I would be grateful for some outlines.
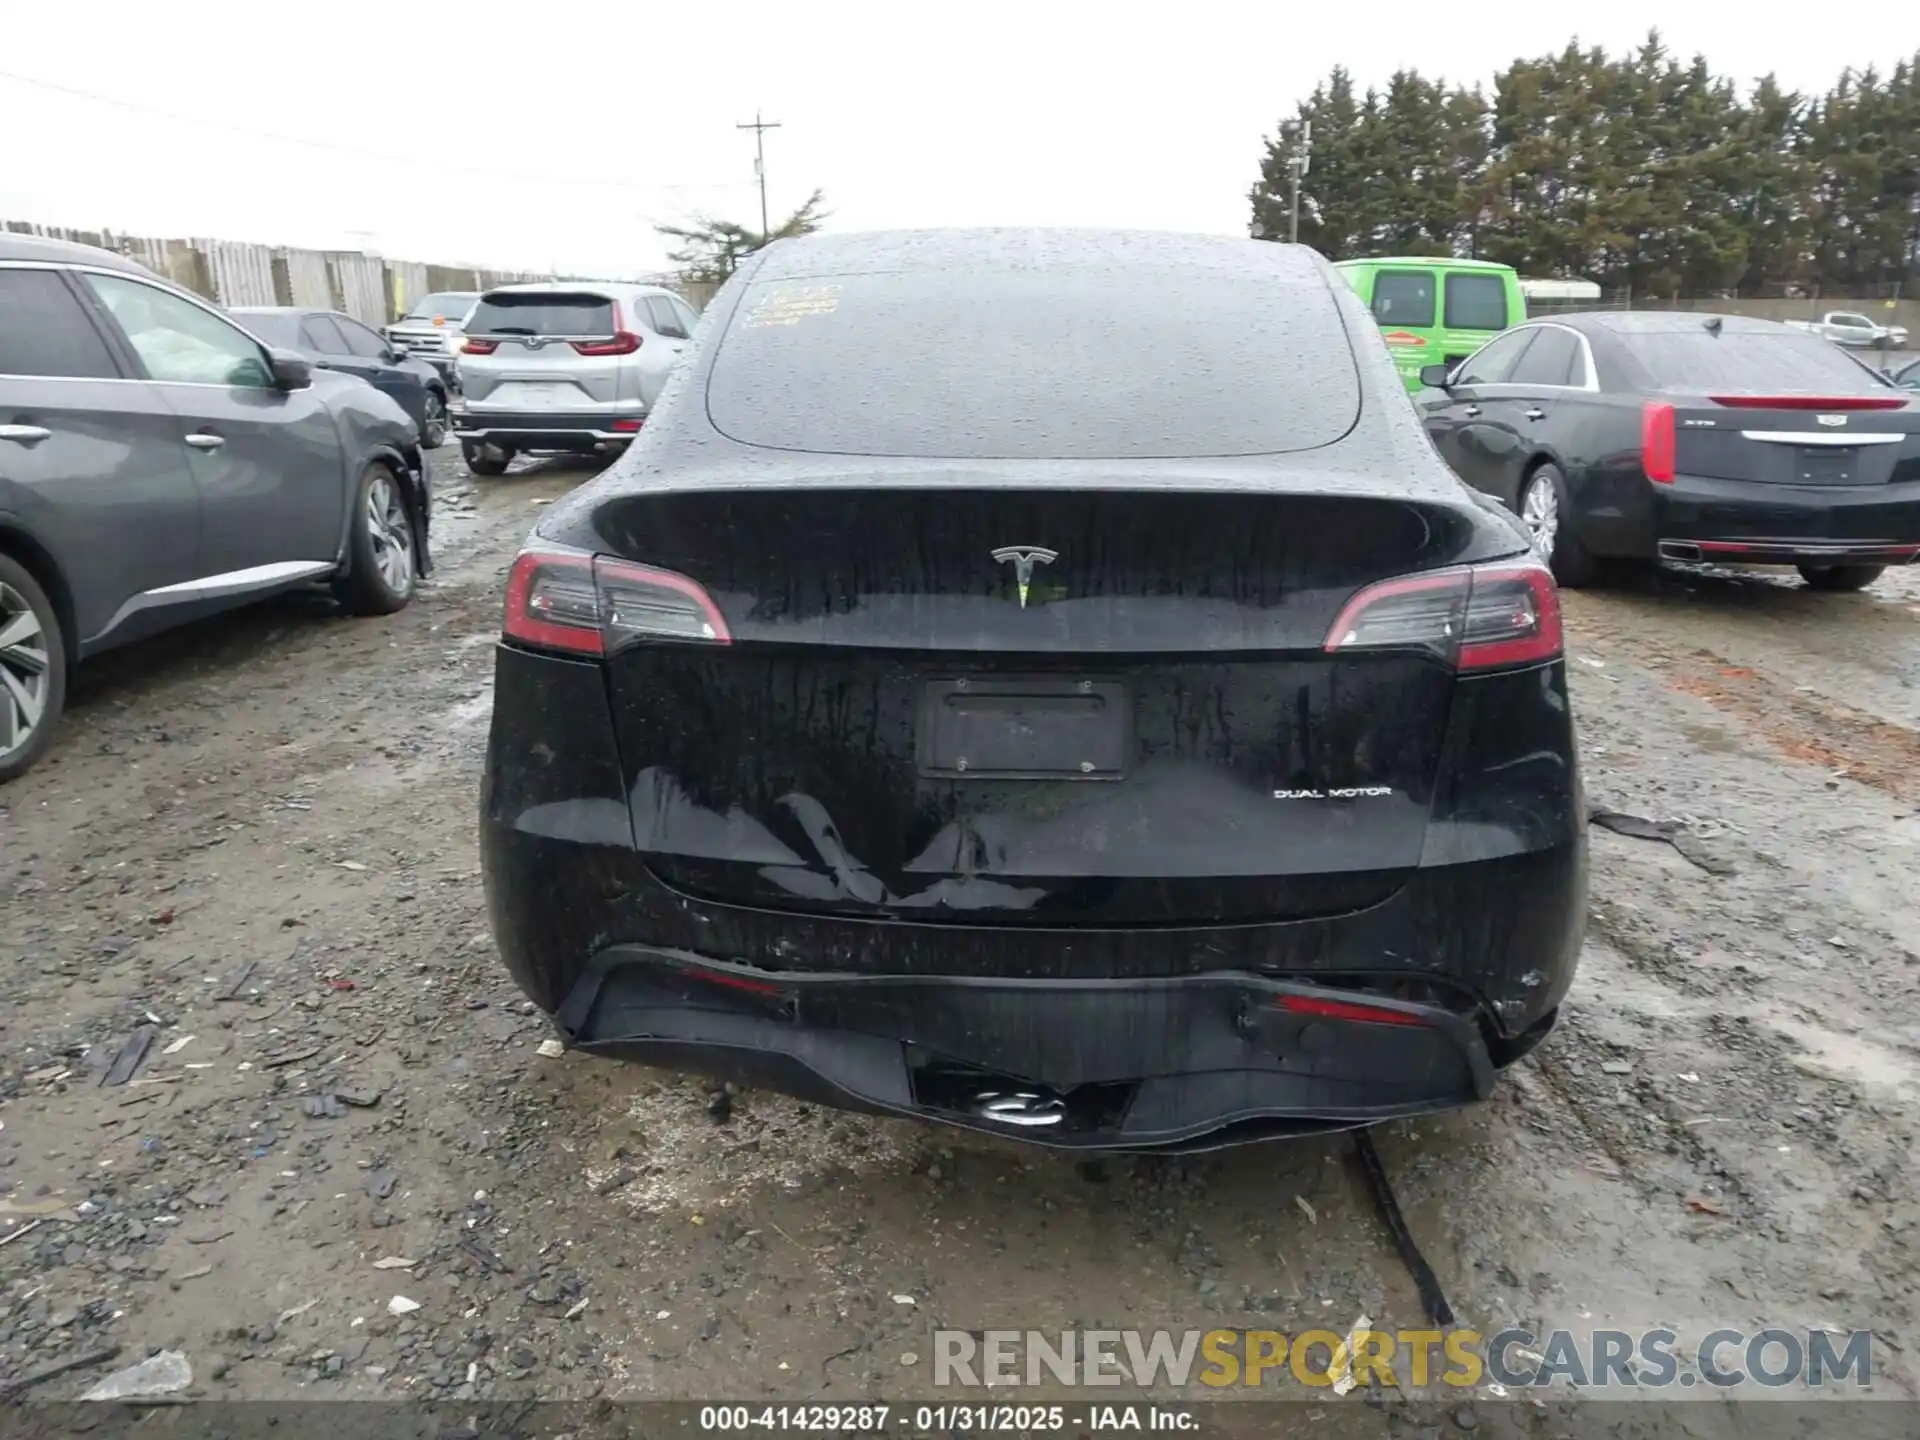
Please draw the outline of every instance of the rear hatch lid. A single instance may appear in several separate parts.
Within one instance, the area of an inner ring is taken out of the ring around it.
[[[604,654],[637,843],[660,880],[693,898],[762,908],[941,923],[1121,926],[1258,923],[1351,911],[1387,899],[1419,861],[1455,687],[1454,656],[1426,640],[1459,635],[1462,570],[1446,568],[1476,539],[1471,508],[1363,496],[812,488],[801,490],[630,495],[603,502],[598,525],[644,563],[599,562],[599,612],[616,617]],[[1348,610],[1373,579],[1429,571],[1395,599],[1418,610],[1371,629]],[[552,614],[581,581],[562,572],[520,593],[540,597],[525,613]],[[1550,594],[1549,590],[1490,598],[1496,626]]]
[[[567,411],[616,400],[621,358],[637,349],[637,341],[613,296],[587,288],[562,291],[499,291],[484,296],[467,321],[460,365],[462,388],[470,405],[505,411]]]

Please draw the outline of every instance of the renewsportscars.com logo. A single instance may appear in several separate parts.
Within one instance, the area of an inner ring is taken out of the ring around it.
[[[1363,1324],[1345,1334],[1311,1329],[1294,1335],[1272,1330],[1149,1331],[934,1331],[934,1384],[965,1387],[1152,1385],[1255,1388],[1289,1383],[1345,1391],[1377,1383],[1406,1391],[1436,1386],[1471,1388],[1486,1382],[1517,1388],[1727,1389],[1740,1386],[1871,1389],[1873,1336],[1871,1332],[1714,1329],[1689,1345],[1672,1329],[1534,1333],[1517,1327],[1488,1335],[1469,1329],[1375,1330]]]

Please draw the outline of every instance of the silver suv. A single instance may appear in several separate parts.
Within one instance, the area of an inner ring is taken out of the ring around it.
[[[452,425],[470,470],[483,475],[502,474],[515,454],[526,452],[619,453],[636,436],[698,320],[695,312],[671,290],[643,285],[553,282],[507,286],[485,292],[467,321],[456,370],[459,395],[452,407]]]

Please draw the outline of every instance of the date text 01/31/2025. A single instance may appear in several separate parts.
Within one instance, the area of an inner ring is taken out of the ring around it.
[[[809,1432],[855,1435],[982,1433],[1042,1433],[1052,1431],[1190,1431],[1198,1428],[1198,1417],[1191,1410],[1170,1406],[1126,1404],[1088,1406],[1038,1405],[951,1404],[947,1405],[816,1404],[710,1405],[701,1407],[698,1426],[703,1433]]]

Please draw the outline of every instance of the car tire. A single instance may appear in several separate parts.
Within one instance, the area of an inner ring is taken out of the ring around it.
[[[481,476],[499,476],[506,472],[513,458],[513,452],[505,449],[495,449],[479,444],[463,443],[463,458],[468,468],[473,474]]]
[[[1548,565],[1559,584],[1572,589],[1593,583],[1600,575],[1601,565],[1574,534],[1571,519],[1573,513],[1564,476],[1554,464],[1544,462],[1531,470],[1522,483],[1515,512],[1534,543],[1535,554]]]
[[[429,389],[426,394],[422,435],[423,448],[433,450],[440,448],[445,442],[447,434],[447,407],[445,395],[437,389]]]
[[[347,570],[333,583],[335,597],[345,610],[354,615],[384,615],[396,612],[409,604],[418,583],[418,563],[411,515],[400,478],[385,462],[376,461],[365,467],[355,492],[348,538]]]
[[[1884,572],[1885,566],[1866,565],[1802,566],[1797,567],[1806,586],[1818,590],[1839,592],[1861,590],[1872,584]]]
[[[0,783],[12,780],[30,768],[44,752],[64,707],[67,650],[56,610],[33,575],[8,556],[0,555]]]

